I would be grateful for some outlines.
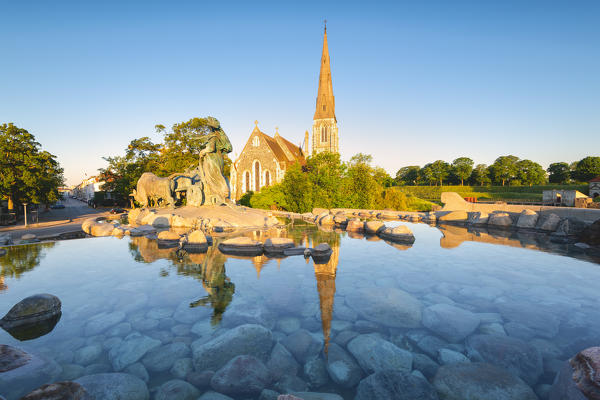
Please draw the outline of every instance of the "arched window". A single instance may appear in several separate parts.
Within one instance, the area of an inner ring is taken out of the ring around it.
[[[269,171],[266,171],[265,174],[265,185],[263,186],[268,187],[270,184],[270,175]]]
[[[244,191],[244,192],[248,192],[250,189],[250,174],[247,170],[245,173]]]
[[[260,189],[260,166],[258,161],[255,161],[254,165],[255,173],[255,190],[257,193]]]
[[[321,142],[327,142],[327,138],[328,134],[327,126],[322,126],[321,129]]]

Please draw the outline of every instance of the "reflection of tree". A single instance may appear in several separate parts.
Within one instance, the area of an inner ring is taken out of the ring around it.
[[[13,246],[6,248],[7,254],[1,257],[0,258],[0,277],[19,277],[24,273],[37,267],[45,255],[47,249],[54,247],[55,242],[47,242],[45,243],[41,243],[25,245]]]

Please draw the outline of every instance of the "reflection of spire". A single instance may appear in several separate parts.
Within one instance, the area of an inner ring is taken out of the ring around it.
[[[333,316],[334,300],[336,288],[335,287],[335,282],[337,267],[339,260],[339,244],[332,245],[332,254],[328,262],[324,264],[314,264],[315,275],[317,282],[317,289],[319,293],[320,308],[321,314],[323,335],[325,344],[324,350],[326,355],[327,353],[330,339],[331,321]]]
[[[257,272],[257,279],[260,279],[260,274],[262,269],[268,260],[264,255],[260,255],[262,256],[256,256],[252,258],[252,262]]]
[[[6,290],[8,287],[5,285],[4,276],[0,276],[0,291]]]

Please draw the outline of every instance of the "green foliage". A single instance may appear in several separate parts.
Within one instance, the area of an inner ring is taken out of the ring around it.
[[[461,187],[464,183],[464,181],[470,177],[473,170],[473,165],[474,163],[472,159],[465,157],[459,157],[452,162],[451,169],[453,175],[461,181]]]
[[[310,192],[311,196],[312,207],[331,208],[342,207],[344,202],[343,183],[343,178],[346,173],[346,165],[342,163],[338,153],[322,152],[308,158],[306,167],[311,188]]]
[[[286,197],[282,189],[282,185],[275,185],[264,188],[259,192],[250,197],[250,206],[253,208],[270,209],[274,206],[278,209],[287,209]]]
[[[570,180],[570,169],[569,165],[565,162],[557,162],[549,165],[547,171],[549,175],[549,183],[567,184]]]
[[[0,198],[6,197],[14,203],[27,203],[48,204],[56,202],[59,198],[58,188],[63,184],[63,170],[58,163],[55,156],[41,149],[40,143],[36,142],[35,137],[26,130],[17,127],[11,123],[0,125]]]
[[[381,192],[381,188],[375,178],[373,173],[373,169],[370,165],[372,158],[370,155],[365,155],[360,153],[352,157],[348,165],[347,174],[345,181],[345,200],[349,208],[365,209],[374,208],[379,196]]]
[[[306,212],[313,209],[312,189],[313,189],[308,173],[303,172],[302,166],[298,163],[296,163],[288,169],[281,184],[281,186],[287,206],[289,211],[298,212]]]
[[[488,167],[484,163],[476,165],[471,174],[470,180],[472,184],[477,184],[481,186],[487,185],[491,183],[490,175]]]
[[[573,177],[576,181],[581,182],[587,182],[592,179],[600,175],[600,157],[594,157],[590,156],[584,158],[577,163],[573,172]]]
[[[503,187],[507,181],[508,182],[516,177],[517,171],[517,163],[520,159],[518,157],[511,155],[507,156],[502,156],[498,157],[495,161],[489,168],[491,178],[493,183],[501,183]]]
[[[545,184],[546,180],[546,173],[541,165],[530,160],[521,160],[516,163],[517,174],[516,175],[517,179],[524,185],[529,185],[529,186]]]
[[[239,203],[244,206],[251,207],[251,200],[254,194],[254,192],[252,191],[248,191],[239,199]]]
[[[396,174],[395,181],[397,185],[419,185],[419,172],[421,168],[418,166],[406,166],[408,167],[403,167],[398,170]]]

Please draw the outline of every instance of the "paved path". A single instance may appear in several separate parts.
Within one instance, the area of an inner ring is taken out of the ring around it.
[[[45,212],[41,211],[39,217],[39,223],[29,223],[26,229],[22,220],[16,225],[0,227],[0,234],[5,233],[9,233],[13,239],[19,239],[23,234],[31,233],[41,237],[79,230],[83,221],[90,217],[109,216],[109,209],[95,209],[88,206],[87,203],[74,199],[69,198],[62,201],[65,206],[65,209],[51,209]]]

